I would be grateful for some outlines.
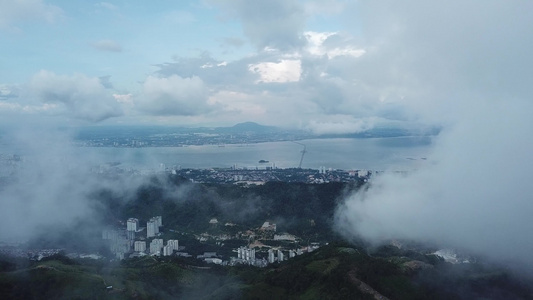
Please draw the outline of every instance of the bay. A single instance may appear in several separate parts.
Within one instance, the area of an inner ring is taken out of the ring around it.
[[[299,166],[305,144],[306,151],[301,167],[316,169],[323,167],[335,169],[354,170],[364,169],[373,170],[410,170],[425,162],[431,150],[433,142],[433,137],[396,137],[392,138],[373,138],[359,139],[347,138],[302,140],[296,143],[288,141],[251,144],[204,145],[198,146],[174,147],[116,148],[81,148],[82,155],[97,157],[103,162],[111,162],[120,163],[121,167],[141,169],[182,168],[229,168],[234,166],[252,168],[266,166],[273,166],[281,168],[294,168]],[[261,159],[269,163],[258,163]]]

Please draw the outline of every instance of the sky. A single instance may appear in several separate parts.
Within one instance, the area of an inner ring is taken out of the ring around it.
[[[204,0],[190,1],[110,1],[106,2],[45,0],[1,0],[0,5],[0,114],[3,124],[52,124],[57,126],[126,125],[230,126],[240,122],[252,121],[267,125],[304,129],[322,133],[358,132],[380,124],[417,124],[426,122],[420,115],[403,104],[410,91],[396,85],[404,80],[393,65],[374,66],[376,55],[380,56],[382,42],[374,36],[374,20],[363,17],[369,2],[335,0],[245,1]]]
[[[302,0],[240,1],[217,0],[175,1],[106,1],[0,0],[0,116],[3,124],[53,124],[58,126],[127,125],[229,126],[240,122],[253,121],[267,125],[304,129],[320,133],[336,133],[359,132],[375,126],[416,126],[420,125],[443,126],[454,122],[455,114],[466,99],[509,97],[528,97],[532,65],[528,50],[532,43],[530,9],[532,4],[524,0],[509,3],[501,0],[479,2],[438,1],[430,5],[420,1],[410,0],[400,4],[389,1]]]
[[[47,141],[34,128],[104,125],[230,126],[240,122],[252,121],[267,125],[304,129],[319,133],[354,133],[377,126],[438,126],[442,128],[426,164],[408,174],[388,174],[378,177],[365,190],[348,196],[336,215],[338,229],[348,236],[359,236],[376,241],[397,238],[434,241],[450,247],[460,247],[492,258],[518,262],[533,267],[530,214],[533,210],[532,197],[533,141],[529,138],[533,129],[533,57],[533,2],[526,0],[447,1],[339,0],[290,0],[106,1],[0,0],[0,123],[1,127],[26,126],[22,140],[31,136],[42,142],[31,147],[42,150]],[[51,145],[50,150],[41,152],[58,154]]]

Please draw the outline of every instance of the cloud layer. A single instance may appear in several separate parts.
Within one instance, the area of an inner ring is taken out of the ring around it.
[[[203,82],[200,78],[195,76],[188,78],[183,78],[177,75],[173,75],[165,78],[161,78],[149,76],[144,83],[143,88],[143,95],[139,102],[139,108],[147,113],[157,115],[166,115],[189,116],[207,112],[211,109],[207,104],[207,91]]]
[[[337,223],[339,230],[348,236],[359,236],[378,242],[394,238],[400,238],[431,242],[441,246],[462,248],[497,260],[533,265],[530,253],[533,249],[533,242],[527,237],[533,226],[528,214],[533,208],[530,195],[533,191],[528,181],[530,171],[533,166],[533,144],[527,137],[533,125],[530,117],[533,112],[532,93],[528,87],[527,78],[531,78],[533,63],[526,53],[533,45],[531,34],[533,22],[526,11],[533,8],[532,4],[524,1],[510,5],[503,1],[490,1],[481,5],[456,1],[450,1],[428,4],[422,1],[392,2],[368,2],[361,6],[364,12],[369,39],[373,45],[362,58],[362,67],[370,66],[366,84],[376,90],[401,96],[403,106],[413,111],[422,118],[446,125],[437,139],[433,153],[427,163],[417,170],[405,175],[388,174],[377,176],[367,188],[348,197],[337,213]]]
[[[99,78],[91,78],[81,74],[76,74],[71,76],[65,75],[58,75],[52,72],[46,71],[41,71],[33,77],[28,87],[29,97],[33,97],[47,104],[52,104],[57,112],[88,121],[96,122],[121,115],[122,111],[118,103],[105,88]]]
[[[21,0],[17,1],[0,1],[0,30],[4,29],[16,29],[16,27],[11,27],[21,22],[34,21],[55,22],[62,14],[62,10],[56,6],[47,4],[41,0]]]
[[[279,0],[250,2],[245,0],[232,1],[222,0],[210,0],[209,2],[223,8],[231,17],[237,18],[241,21],[244,34],[250,41],[260,49],[271,48],[286,50],[299,47],[303,45],[303,41],[301,37],[305,24],[306,15],[303,7],[299,1],[291,0],[287,1]]]

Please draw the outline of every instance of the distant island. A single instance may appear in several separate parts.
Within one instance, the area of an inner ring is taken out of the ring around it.
[[[244,122],[228,127],[198,127],[194,128],[163,126],[90,126],[78,128],[78,132],[75,138],[75,142],[78,146],[95,147],[176,147],[192,145],[216,145],[221,146],[235,144],[247,144],[286,141],[295,141],[309,139],[350,138],[379,138],[413,136],[431,136],[439,133],[439,128],[433,128],[423,131],[413,131],[409,129],[396,127],[376,127],[360,132],[337,134],[316,134],[309,130],[297,129],[287,129],[271,126],[267,126],[252,122]]]

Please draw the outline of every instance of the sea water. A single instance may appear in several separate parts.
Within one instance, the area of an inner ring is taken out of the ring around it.
[[[393,138],[359,138],[313,139],[294,142],[286,141],[249,144],[205,145],[198,146],[123,148],[102,147],[90,148],[84,147],[79,150],[82,155],[96,157],[103,163],[117,163],[126,168],[150,169],[167,168],[221,168],[242,167],[252,168],[266,166],[274,166],[280,168],[294,168],[299,166],[316,169],[323,167],[335,169],[354,170],[364,169],[373,170],[409,170],[426,161],[430,155],[433,142],[433,137],[395,137]],[[268,161],[268,163],[259,163],[260,160]]]

